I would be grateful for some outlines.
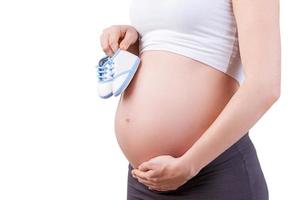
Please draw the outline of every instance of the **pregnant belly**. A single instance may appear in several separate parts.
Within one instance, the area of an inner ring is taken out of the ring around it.
[[[121,96],[117,108],[115,116],[115,133],[119,146],[126,157],[133,167],[137,167],[143,162],[148,160],[153,157],[166,154],[176,157],[183,155],[204,132],[216,118],[238,88],[237,82],[229,76],[207,65],[184,56],[166,51],[146,51],[141,54],[141,62],[135,75],[128,87]]]

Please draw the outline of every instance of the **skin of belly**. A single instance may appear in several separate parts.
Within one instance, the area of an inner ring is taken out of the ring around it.
[[[138,167],[141,163],[159,155],[169,155],[176,157],[183,155],[204,132],[216,118],[239,87],[238,83],[232,78],[224,73],[205,64],[181,55],[167,51],[149,50],[144,52],[140,55],[141,61],[134,77],[125,91],[121,94],[115,115],[115,134],[119,145],[123,153],[134,168]]]

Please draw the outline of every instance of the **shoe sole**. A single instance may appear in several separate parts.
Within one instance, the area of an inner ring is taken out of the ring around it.
[[[109,93],[108,95],[102,96],[100,95],[98,96],[104,99],[106,99],[112,96],[113,94],[113,92]]]

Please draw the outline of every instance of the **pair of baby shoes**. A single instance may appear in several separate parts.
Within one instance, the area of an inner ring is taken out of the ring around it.
[[[119,47],[112,56],[105,56],[101,58],[97,66],[98,88],[98,94],[100,97],[105,99],[111,97],[112,95],[117,96],[123,92],[127,87],[134,76],[135,72],[136,72],[140,62],[140,58],[137,56],[125,50],[121,50]]]

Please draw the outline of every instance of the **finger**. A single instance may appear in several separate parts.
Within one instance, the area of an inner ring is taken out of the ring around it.
[[[135,169],[136,170],[132,172],[132,174],[134,178],[138,178],[138,177],[145,180],[149,180],[155,183],[161,182],[161,173],[160,175],[159,171],[153,170],[149,170],[145,172],[137,170]],[[140,175],[142,173],[145,175]],[[135,172],[139,171],[138,172],[138,173]]]
[[[155,178],[161,177],[161,172],[158,167],[159,166],[154,163],[149,162],[145,162],[141,164],[138,168],[138,170],[147,172],[149,175],[149,177],[150,179]]]
[[[162,176],[161,177],[161,172],[159,170],[153,169],[155,170],[150,170],[147,172],[150,179],[156,182],[160,180]]]
[[[154,191],[160,191],[160,189],[156,187],[149,186],[148,189]]]
[[[169,189],[163,186],[150,186],[148,187],[150,190],[163,191],[169,191]]]
[[[143,171],[147,171],[155,168],[155,164],[150,161],[145,161],[147,162],[144,162],[138,166],[138,170]]]
[[[113,51],[114,53],[118,48],[118,43],[120,36],[120,31],[116,30],[118,29],[113,29],[115,30],[111,32],[109,36],[109,44],[111,48]]]
[[[150,181],[149,181],[142,179],[138,178],[137,180],[139,180],[137,181],[147,186],[149,186],[153,187],[158,186],[156,184]]]
[[[137,33],[134,32],[129,30],[128,32],[127,30],[123,39],[120,43],[120,48],[124,50],[128,49],[129,46],[135,43],[138,38]]]
[[[137,178],[134,172],[134,169],[131,170],[131,175],[135,178]]]
[[[109,56],[113,54],[113,50],[111,48],[109,44],[109,39],[108,34],[107,32],[103,32],[103,34],[101,36],[101,46],[103,50],[106,54],[106,55],[110,55]]]
[[[136,177],[139,178],[146,180],[150,180],[149,173],[150,175],[150,170],[145,172],[143,171],[142,171],[135,169],[133,172]]]

